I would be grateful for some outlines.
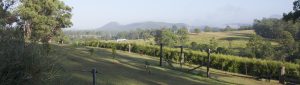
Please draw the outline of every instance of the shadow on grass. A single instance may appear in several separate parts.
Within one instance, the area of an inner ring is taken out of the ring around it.
[[[149,74],[143,69],[144,61],[148,61],[153,64],[158,63],[157,61],[140,57],[137,55],[133,55],[134,57],[127,55],[123,53],[118,54],[117,59],[112,59],[112,55],[109,50],[101,49],[97,49],[94,56],[86,56],[89,54],[85,48],[75,49],[64,46],[63,48],[58,46],[58,50],[57,51],[62,57],[66,57],[62,64],[65,68],[67,72],[63,74],[70,74],[69,78],[62,84],[83,85],[91,84],[92,80],[92,74],[89,72],[80,72],[85,69],[87,71],[92,69],[90,68],[96,68],[102,74],[97,74],[97,84],[113,85],[116,84],[130,84],[134,83],[139,84],[144,84],[159,85],[163,84],[180,85],[189,85],[193,84],[197,85],[206,84],[223,84],[220,82],[204,78],[201,80],[185,75],[175,74],[173,70],[168,69],[162,70],[162,68],[158,69],[156,68],[152,68],[154,74]],[[157,66],[152,66],[155,67]]]
[[[248,38],[254,36],[254,34],[244,33],[233,33],[231,34],[235,36],[248,37]]]
[[[238,40],[249,40],[249,38],[247,37],[224,37],[226,38],[221,38],[218,40],[225,40],[229,41]]]
[[[91,84],[92,80],[92,74],[88,72],[82,73],[84,72],[71,71],[73,70],[90,69],[94,67],[98,69],[101,74],[97,74],[97,84],[114,85],[119,85],[119,84],[123,85],[135,83],[139,85],[147,84],[156,85],[166,84],[175,85],[201,85],[214,84],[212,85],[221,84],[234,84],[238,85],[240,84],[224,81],[219,79],[219,77],[230,76],[237,76],[230,74],[222,75],[222,72],[212,73],[212,78],[205,78],[205,76],[200,77],[192,73],[185,72],[188,68],[181,70],[177,67],[173,68],[167,66],[161,67],[157,66],[159,58],[158,57],[154,57],[142,55],[131,53],[130,54],[123,51],[117,51],[118,54],[115,60],[114,58],[113,60],[111,50],[107,49],[97,48],[96,49],[94,56],[87,56],[89,55],[88,51],[86,47],[76,48],[63,47],[65,48],[57,47],[61,50],[59,51],[66,59],[64,62],[66,68],[71,76],[65,81],[68,82],[63,84],[82,85]],[[149,75],[144,68],[145,61],[151,62],[151,68],[152,74]],[[198,71],[200,71],[202,75],[206,73],[203,69]],[[242,75],[237,77],[243,77]],[[152,57],[148,59],[147,57]]]

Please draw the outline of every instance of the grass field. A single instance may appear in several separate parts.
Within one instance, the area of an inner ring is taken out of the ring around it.
[[[158,67],[158,58],[154,57],[137,54],[121,51],[117,51],[118,54],[116,59],[113,59],[112,56],[111,49],[94,48],[96,52],[91,56],[89,52],[90,47],[75,47],[64,45],[66,46],[59,46],[55,45],[53,50],[60,60],[59,62],[61,63],[64,70],[60,75],[65,77],[59,82],[54,83],[60,85],[92,85],[92,73],[83,71],[88,71],[95,67],[98,71],[97,78],[97,85],[224,85],[233,84],[260,85],[274,85],[278,84],[277,81],[268,82],[256,80],[249,76],[242,75],[230,73],[212,69],[212,74],[211,78],[207,78],[201,75],[205,75],[205,66],[199,69],[192,73],[188,73],[176,70],[172,70],[167,67]],[[151,74],[147,73],[144,67],[145,66],[144,62],[149,60],[150,64]],[[184,66],[185,69],[189,69],[193,67],[193,65],[189,66]]]
[[[222,47],[228,47],[229,45],[229,41],[231,41],[231,44],[232,48],[242,48],[246,47],[246,43],[248,42],[250,36],[256,33],[252,30],[243,30],[241,31],[236,31],[220,32],[204,32],[197,34],[190,35],[189,38],[190,38],[188,43],[195,42],[202,44],[209,44],[210,40],[213,38],[215,38],[217,41],[219,46]]]
[[[244,30],[240,31],[236,31],[220,32],[203,32],[196,34],[189,34],[189,38],[186,44],[190,44],[192,42],[197,42],[199,44],[209,44],[210,40],[213,38],[215,38],[218,43],[218,46],[221,47],[229,47],[229,42],[231,42],[231,47],[234,48],[242,48],[246,47],[246,43],[247,43],[251,35],[255,34],[256,33],[252,30]],[[155,44],[153,37],[152,39],[145,41],[141,39],[139,40],[129,40],[126,42],[141,44],[148,44],[153,43]]]

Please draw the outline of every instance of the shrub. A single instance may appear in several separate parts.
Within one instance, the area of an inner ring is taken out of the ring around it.
[[[61,72],[62,70],[58,63],[55,59],[53,55],[50,55],[52,51],[51,50],[51,46],[48,44],[44,44],[42,45],[38,43],[30,42],[25,42],[23,35],[20,31],[14,30],[4,30],[0,31],[0,79],[1,85],[41,85],[46,84],[59,78],[58,72]]]

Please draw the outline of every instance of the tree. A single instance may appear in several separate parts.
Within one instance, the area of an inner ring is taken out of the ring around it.
[[[299,20],[300,14],[300,1],[299,0],[295,0],[293,3],[294,7],[293,5],[293,11],[289,12],[288,14],[284,13],[283,16],[283,20],[284,20],[288,21],[291,20],[295,22]]]
[[[212,28],[211,28],[207,26],[205,26],[204,31],[205,32],[212,32],[213,31]]]
[[[189,37],[188,36],[188,32],[186,28],[181,28],[177,31],[176,35],[177,33],[178,40],[180,45],[184,45],[185,43],[186,42],[187,42]]]
[[[233,27],[232,29],[228,24],[224,29],[223,31],[234,31]]]
[[[232,50],[231,50],[227,48],[222,47],[218,47],[216,50],[216,53],[225,54],[233,54]]]
[[[59,78],[58,74],[61,68],[52,57],[56,55],[51,55],[51,45],[48,43],[43,43],[42,45],[38,42],[34,41],[39,41],[48,37],[58,35],[63,32],[59,29],[67,27],[71,24],[70,17],[71,19],[71,12],[67,9],[71,9],[63,4],[62,1],[56,0],[0,0],[0,28],[5,28],[0,30],[0,34],[1,38],[0,43],[0,64],[2,65],[0,68],[0,80],[1,84],[6,85],[41,85],[49,83],[51,80],[52,82],[56,79]],[[29,42],[25,41],[24,34],[28,35],[29,33],[31,38]],[[13,25],[13,23],[17,23]]]
[[[263,38],[259,36],[255,36],[254,34],[254,36],[250,38],[247,44],[247,48],[255,55],[253,56],[252,57],[264,59],[271,59],[273,58],[273,54],[276,52],[274,52],[274,48],[272,47],[271,42],[263,40]]]
[[[20,0],[21,4],[18,7],[18,14],[21,20],[20,19],[20,24],[23,26],[22,29],[24,32],[25,38],[28,39],[35,41],[49,42],[52,38],[53,36],[57,35],[57,32],[64,28],[70,27],[72,24],[71,20],[72,14],[71,15],[72,8],[64,4],[62,1],[58,0]]]
[[[254,20],[253,29],[255,30],[256,34],[257,34],[265,38],[275,39],[278,38],[278,33],[279,33],[284,29],[280,27],[282,26],[280,25],[284,25],[281,20],[273,18],[264,18],[261,20]]]
[[[195,28],[194,31],[196,33],[200,33],[200,29],[199,28]]]
[[[291,33],[286,31],[283,31],[280,35],[280,39],[277,41],[280,43],[280,47],[279,47],[281,51],[282,52],[283,52],[282,56],[283,55],[287,54],[289,56],[286,56],[290,58],[291,56],[292,55],[296,52],[298,51],[297,45],[299,44],[295,42],[294,38],[293,38]],[[283,59],[285,58],[281,58],[281,60]]]
[[[173,46],[177,41],[177,36],[173,33],[169,30],[171,29],[160,29],[162,30],[157,30],[155,34],[155,40],[156,44],[158,44],[162,43],[166,45],[167,46]]]
[[[215,51],[218,46],[218,44],[214,36],[211,40],[210,38],[209,47],[210,49],[214,51]]]
[[[151,35],[151,31],[150,30],[147,30],[143,31],[141,35],[142,35],[142,36],[145,41],[150,39],[150,38],[154,36]]]
[[[0,11],[0,27],[2,27],[2,28],[6,26],[7,25],[13,25],[11,24],[17,21],[17,17],[12,13],[10,9],[16,4],[16,0],[0,0],[0,8],[1,6]]]
[[[197,47],[198,44],[195,42],[191,42],[191,49],[196,50],[197,50],[198,45]]]
[[[128,38],[128,33],[124,32],[120,32],[118,33],[117,34],[117,39],[123,39]]]
[[[171,29],[172,32],[175,33],[177,32],[178,28],[176,25],[173,25]]]
[[[252,30],[252,26],[241,26],[236,30]]]

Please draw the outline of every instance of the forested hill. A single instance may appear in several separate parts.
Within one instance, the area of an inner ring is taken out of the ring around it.
[[[149,21],[147,22],[140,22],[124,25],[122,25],[117,22],[111,22],[99,28],[98,29],[98,30],[103,31],[127,31],[139,29],[153,29],[168,28],[173,28],[171,27],[175,26],[179,28],[184,27],[193,27],[183,23],[173,23],[159,22],[155,22]]]

